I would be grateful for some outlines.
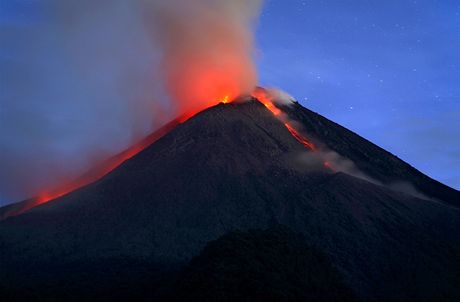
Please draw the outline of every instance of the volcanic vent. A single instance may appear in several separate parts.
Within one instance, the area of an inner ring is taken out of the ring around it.
[[[172,130],[95,182],[28,211],[0,222],[1,284],[3,293],[30,295],[91,295],[91,289],[115,293],[143,293],[149,298],[160,296],[166,282],[163,278],[181,269],[211,241],[233,230],[266,229],[281,224],[303,235],[308,245],[324,254],[347,287],[361,299],[366,301],[439,300],[453,299],[459,296],[458,284],[460,215],[458,208],[459,193],[427,177],[389,153],[347,130],[297,104],[278,105],[253,98],[246,102],[220,103],[174,126]],[[324,165],[323,149],[335,152],[353,162],[364,177],[359,178]],[[392,190],[390,184],[397,181],[405,181],[414,185],[427,199]]]

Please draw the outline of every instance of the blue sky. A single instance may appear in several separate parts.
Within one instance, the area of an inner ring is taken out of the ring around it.
[[[267,0],[265,4],[256,36],[258,48],[257,58],[262,84],[281,88],[294,96],[305,106],[343,125],[391,152],[432,177],[456,188],[460,188],[460,1],[412,0],[335,0],[285,1]]]

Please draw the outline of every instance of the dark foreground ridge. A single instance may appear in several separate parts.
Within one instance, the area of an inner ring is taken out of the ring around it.
[[[194,257],[179,276],[174,289],[174,295],[175,301],[192,301],[196,302],[211,301],[296,301],[300,302],[309,301],[318,301],[327,302],[338,301],[345,302],[358,301],[353,292],[344,285],[339,274],[324,254],[309,246],[304,236],[296,233],[284,226],[276,226],[265,230],[235,231],[221,237],[215,241],[211,241],[198,256]]]
[[[397,158],[349,131],[296,104],[284,109],[291,118],[299,122],[307,135],[353,161],[360,170],[377,181],[370,182],[342,172],[334,172],[311,160],[302,160],[308,152],[264,106],[254,100],[248,103],[219,105],[202,112],[176,128],[98,181],[20,215],[0,222],[0,300],[111,300],[122,297],[133,300],[165,301],[200,296],[204,288],[221,289],[219,301],[231,301],[230,292],[225,300],[226,290],[241,286],[240,278],[253,279],[240,301],[299,301],[294,298],[324,293],[325,288],[337,288],[336,296],[324,296],[324,299],[375,301],[458,301],[460,294],[460,215],[457,207],[460,193],[430,179]],[[409,183],[430,200],[389,189],[389,184],[402,181]],[[283,251],[299,250],[298,271],[293,272],[293,263],[283,257]],[[291,284],[292,288],[267,290],[272,284]],[[286,240],[283,244],[277,225],[284,225]],[[281,281],[291,277],[301,276],[297,283]],[[298,244],[290,244],[297,234],[302,234]],[[324,275],[312,278],[323,269]],[[184,295],[177,298],[178,288]],[[205,301],[217,301],[208,296]],[[294,292],[296,296],[282,296]],[[267,279],[257,280],[263,274]],[[266,263],[272,258],[276,263]],[[240,257],[241,261],[230,262]]]

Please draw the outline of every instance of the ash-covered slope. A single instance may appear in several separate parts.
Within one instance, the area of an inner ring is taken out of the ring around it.
[[[208,242],[234,230],[262,229],[281,224],[303,234],[309,245],[325,254],[346,284],[360,299],[368,301],[454,301],[460,296],[458,268],[460,264],[460,216],[458,208],[442,202],[421,199],[342,173],[335,173],[318,163],[297,161],[298,156],[308,152],[271,113],[256,100],[247,103],[219,105],[202,112],[181,125],[95,183],[19,215],[0,222],[0,292],[15,298],[19,293],[42,296],[76,297],[84,290],[89,298],[95,291],[115,293],[121,291],[138,294],[138,298],[150,298],[162,291],[165,273],[179,269],[200,252]],[[305,130],[317,139],[329,136],[340,138],[345,130],[337,126],[332,127],[322,118],[300,108],[298,120],[303,121]],[[343,149],[373,157],[372,151],[377,147],[348,132],[344,135],[362,146],[343,145]],[[377,164],[375,175],[370,173],[373,166],[360,159],[356,164],[374,177],[384,173],[383,164]],[[336,138],[329,147],[340,153],[342,140]],[[451,203],[459,193],[454,191],[453,198],[445,201]]]

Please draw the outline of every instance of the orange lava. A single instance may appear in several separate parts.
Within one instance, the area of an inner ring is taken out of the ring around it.
[[[282,111],[277,107],[274,104],[272,96],[264,89],[260,88],[256,88],[252,94],[252,96],[258,100],[270,111],[276,116],[278,117],[281,115]],[[316,146],[306,138],[299,133],[289,122],[284,122],[284,124],[287,129],[295,139],[299,141],[302,145],[311,150],[314,151],[316,150]]]
[[[72,181],[65,184],[54,190],[41,192],[38,196],[16,204],[12,204],[8,210],[2,215],[0,215],[0,220],[21,214],[32,208],[63,196],[73,191],[90,184],[100,179],[112,171],[123,163],[137,154],[160,138],[176,126],[186,121],[197,113],[207,108],[220,103],[228,104],[236,93],[220,93],[221,97],[218,97],[206,103],[196,104],[196,106],[205,106],[204,108],[198,107],[190,107],[188,113],[182,115],[178,118],[169,123],[130,148],[107,160],[98,165],[83,175]]]
[[[104,161],[73,181],[65,184],[54,190],[42,192],[37,197],[15,204],[10,205],[10,207],[0,218],[0,220],[3,219],[21,214],[32,208],[63,196],[73,191],[90,184],[100,179],[131,158],[162,137],[176,126],[184,121],[182,117],[167,124],[130,148]]]
[[[188,114],[184,114],[180,117],[167,124],[135,145],[115,156],[106,160],[72,182],[62,185],[58,189],[44,192],[40,194],[36,197],[13,205],[0,217],[0,220],[21,214],[32,208],[63,196],[71,192],[97,181],[134,156],[159,139],[179,124],[184,122],[205,108],[196,108],[191,109]],[[257,99],[271,112],[277,117],[280,118],[282,111],[274,105],[272,98],[266,90],[258,88],[257,87],[251,95]],[[306,138],[299,133],[290,123],[284,122],[285,126],[292,136],[306,148],[312,151],[316,151],[316,146]],[[208,107],[221,103],[229,104],[236,94],[224,94],[220,93],[221,97],[214,98],[214,101],[207,104]],[[323,166],[330,168],[330,164],[326,161]]]
[[[256,88],[252,94],[252,96],[258,100],[270,111],[276,116],[278,116],[281,114],[281,110],[274,105],[272,97],[265,89],[257,88]]]
[[[313,151],[317,150],[316,149],[315,145],[309,141],[301,135],[299,133],[297,130],[287,123],[284,124],[288,130],[291,134],[293,136],[303,145],[307,148]]]
[[[225,95],[224,97],[218,99],[219,102],[222,103],[226,104],[230,102],[230,97],[229,95]]]

